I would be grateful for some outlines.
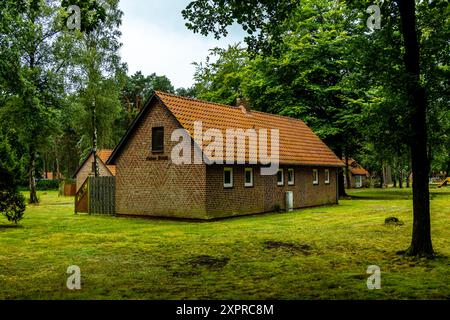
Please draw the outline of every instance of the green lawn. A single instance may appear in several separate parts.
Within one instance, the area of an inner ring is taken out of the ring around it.
[[[408,247],[412,230],[411,190],[363,190],[350,192],[354,199],[341,201],[339,206],[321,207],[286,213],[265,214],[210,222],[196,222],[73,215],[73,198],[58,197],[55,192],[40,193],[41,205],[28,207],[25,217],[18,228],[10,228],[5,219],[0,220],[0,299],[430,299],[450,299],[450,188],[432,189],[432,231],[434,248],[439,255],[433,260],[406,258],[396,253]],[[373,264],[381,267],[382,285],[381,290],[368,290],[366,286],[366,268]],[[71,264],[81,267],[82,289],[77,291],[66,289],[67,269]],[[384,218],[394,215],[405,223],[401,226],[384,226]]]

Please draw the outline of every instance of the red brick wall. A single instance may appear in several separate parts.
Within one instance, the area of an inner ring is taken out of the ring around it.
[[[223,188],[223,171],[224,165],[213,165],[207,167],[207,209],[209,218],[213,218],[237,215],[258,213],[272,211],[276,203],[283,209],[285,208],[285,191],[293,191],[294,201],[294,208],[298,208],[337,203],[336,174],[336,169],[330,167],[330,184],[324,184],[324,168],[317,168],[319,171],[319,185],[313,185],[312,168],[296,166],[281,167],[284,169],[284,186],[278,186],[276,176],[261,176],[259,168],[254,167],[254,187],[244,187],[244,166],[233,166],[233,188]],[[288,168],[294,168],[295,172],[294,186],[289,186],[287,180]]]
[[[170,112],[162,105],[155,103],[145,118],[136,129],[116,161],[116,214],[193,218],[206,218],[206,169],[205,165],[175,165],[170,161],[172,147],[178,142],[171,142],[172,131],[179,128],[179,124]],[[151,149],[152,133],[152,127],[159,127],[164,126],[164,153],[152,153]],[[168,157],[168,160],[148,160],[147,157],[160,157]]]
[[[94,176],[94,174],[92,170],[92,163],[94,160],[92,153],[84,164],[82,168],[78,171],[76,178],[76,190],[78,191],[81,187],[85,181],[88,176]],[[104,163],[100,160],[98,160],[99,172],[100,176],[111,176],[111,174]]]

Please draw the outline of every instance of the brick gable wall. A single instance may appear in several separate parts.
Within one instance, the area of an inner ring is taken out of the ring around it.
[[[158,102],[154,102],[148,113],[136,129],[116,161],[116,213],[127,215],[140,215],[202,219],[206,218],[206,166],[202,164],[198,165],[174,165],[170,159],[172,147],[178,143],[171,141],[171,135],[173,130],[180,128],[179,124],[170,112]],[[151,149],[152,133],[152,127],[160,127],[164,127],[164,153],[152,153]],[[155,158],[167,157],[167,160],[148,160]]]

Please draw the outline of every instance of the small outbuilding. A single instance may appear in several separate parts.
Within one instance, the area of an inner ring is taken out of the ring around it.
[[[88,177],[95,175],[94,168],[94,154],[92,150],[89,154],[79,167],[73,177],[76,181],[76,191],[78,192],[81,187],[85,182]],[[99,175],[103,177],[114,176],[116,175],[116,169],[114,165],[107,165],[106,163],[111,154],[113,150],[107,149],[101,149],[96,152],[97,158],[97,163],[99,170]]]
[[[369,180],[368,180],[370,176],[369,172],[365,169],[355,160],[349,157],[348,162],[348,177],[350,180],[350,184],[349,188],[363,188],[367,186],[369,182]],[[345,186],[347,187],[347,179],[344,179]]]

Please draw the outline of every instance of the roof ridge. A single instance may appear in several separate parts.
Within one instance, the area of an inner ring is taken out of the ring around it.
[[[221,103],[213,102],[208,101],[190,97],[182,96],[171,93],[155,90],[155,92],[158,96],[158,94],[166,95],[185,100],[193,101],[208,104],[231,108],[236,110],[239,108],[238,107],[225,104]],[[296,118],[288,116],[277,114],[255,110],[251,109],[250,114],[253,113],[257,113],[271,116],[278,117],[285,119],[289,119],[301,122],[301,123],[306,124],[303,120]]]
[[[226,107],[234,109],[238,109],[237,107],[221,103],[213,102],[208,101],[190,97],[182,96],[171,93],[169,93],[161,91],[157,91],[155,90],[156,95],[161,94],[166,95],[181,99],[185,100],[194,101],[202,103],[211,104],[219,106]]]

